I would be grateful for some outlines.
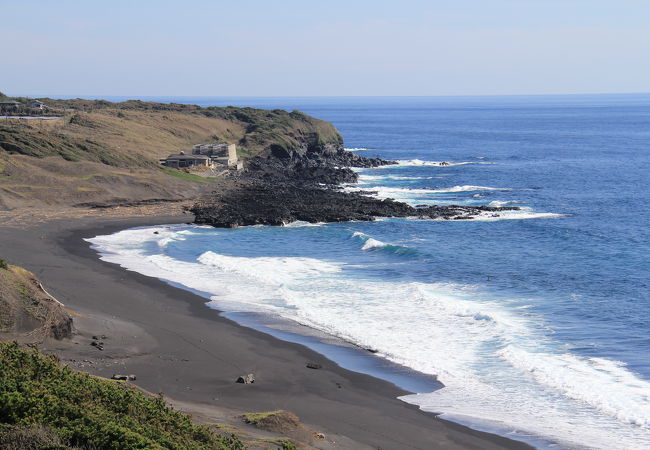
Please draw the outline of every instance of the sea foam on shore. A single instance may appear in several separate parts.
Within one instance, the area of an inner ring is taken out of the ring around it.
[[[444,283],[424,283],[372,278],[361,268],[364,262],[337,252],[341,259],[294,256],[243,256],[223,253],[240,235],[250,249],[256,241],[260,246],[272,236],[280,241],[305,239],[311,243],[324,231],[334,246],[341,248],[338,239],[352,238],[361,241],[359,256],[375,249],[390,250],[389,258],[418,258],[407,247],[388,244],[359,231],[349,232],[342,223],[320,227],[249,227],[236,230],[219,230],[206,227],[176,226],[133,229],[88,240],[106,261],[207,294],[210,298],[209,306],[228,311],[247,311],[277,315],[365,347],[376,349],[380,356],[427,374],[436,375],[447,387],[431,393],[424,392],[403,398],[423,408],[472,425],[482,424],[489,430],[515,429],[520,433],[531,433],[568,444],[575,423],[581,424],[580,444],[607,449],[623,442],[636,449],[649,436],[650,403],[644,393],[650,392],[650,387],[618,362],[602,359],[591,360],[564,353],[545,334],[543,320],[530,313],[529,304],[517,299],[496,299],[476,286]],[[617,402],[606,401],[610,392],[617,392]]]

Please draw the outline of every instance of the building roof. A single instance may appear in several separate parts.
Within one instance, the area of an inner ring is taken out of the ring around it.
[[[12,105],[16,104],[20,104],[19,102],[11,100],[6,100],[8,101],[0,101],[0,104],[12,104]]]
[[[165,159],[170,160],[207,160],[211,159],[207,156],[203,155],[196,155],[176,154],[171,154]]]

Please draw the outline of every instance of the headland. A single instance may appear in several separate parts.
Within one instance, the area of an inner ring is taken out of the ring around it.
[[[343,150],[341,135],[331,125],[297,112],[271,111],[126,102],[122,105],[99,101],[39,99],[62,110],[60,118],[44,124],[4,124],[0,131],[0,208],[1,258],[31,271],[53,297],[62,303],[73,320],[73,334],[59,339],[52,335],[35,344],[41,351],[58,355],[64,365],[106,378],[119,373],[138,375],[131,383],[151,393],[162,392],[172,405],[191,414],[199,422],[220,424],[248,437],[256,444],[267,438],[285,437],[307,448],[482,448],[529,448],[526,444],[475,430],[437,418],[397,399],[406,392],[385,381],[341,368],[313,350],[240,326],[205,307],[203,297],[102,261],[83,239],[137,226],[194,222],[228,227],[252,224],[280,224],[295,220],[320,221],[371,220],[374,216],[456,218],[468,217],[480,210],[454,207],[417,209],[401,203],[342,192],[336,185],[355,181],[355,173],[348,168],[392,163],[358,156]],[[160,169],[157,160],[180,147],[210,139],[236,141],[249,170],[226,175],[207,179],[190,171]],[[244,413],[284,410],[297,414],[303,424],[269,431],[241,421]],[[235,383],[238,377],[254,372],[255,384]]]

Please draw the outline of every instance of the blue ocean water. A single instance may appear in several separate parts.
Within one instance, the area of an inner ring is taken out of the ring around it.
[[[398,160],[399,165],[359,171],[360,183],[345,189],[366,189],[413,204],[518,205],[522,210],[461,221],[390,219],[367,223],[295,224],[285,227],[246,227],[234,230],[181,226],[131,230],[92,240],[106,260],[210,294],[214,308],[229,311],[249,311],[279,316],[378,351],[378,356],[440,379],[446,388],[403,398],[451,419],[516,436],[531,435],[566,448],[650,448],[650,257],[650,95],[603,95],[589,96],[414,98],[160,98],[154,100],[222,106],[229,105],[298,109],[333,123],[343,134],[346,147],[363,155]]]

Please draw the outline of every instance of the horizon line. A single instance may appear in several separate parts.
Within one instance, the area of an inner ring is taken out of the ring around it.
[[[47,98],[66,97],[70,99],[100,99],[111,97],[126,98],[136,100],[140,98],[459,98],[492,97],[537,97],[570,96],[642,95],[650,95],[650,91],[640,92],[596,92],[574,93],[518,94],[469,94],[425,95],[184,95],[180,94],[166,95],[143,95],[103,94],[99,95],[93,94],[49,94],[45,95],[37,94],[25,94],[11,95],[4,93],[9,97]]]

